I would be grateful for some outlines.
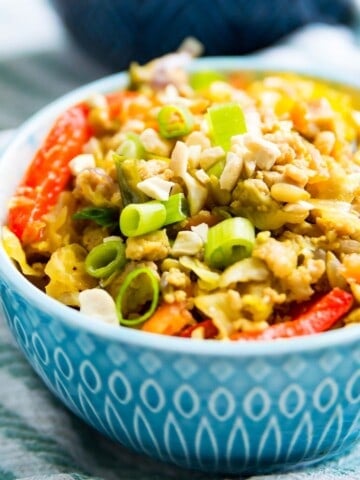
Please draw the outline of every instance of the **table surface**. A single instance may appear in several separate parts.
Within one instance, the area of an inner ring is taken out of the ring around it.
[[[69,412],[45,387],[31,369],[15,345],[1,315],[0,316],[0,480],[129,480],[160,480],[189,478],[187,472],[161,464],[128,451],[101,436]],[[106,70],[95,63],[76,47],[67,35],[58,19],[45,0],[0,0],[0,131],[0,150],[14,134],[14,130],[32,114],[54,99],[78,86],[106,75]],[[315,24],[298,32],[271,48],[257,54],[268,61],[285,59],[291,67],[301,66],[323,65],[325,69],[337,68],[348,78],[360,78],[360,28],[333,27]],[[306,469],[283,474],[251,477],[254,480],[334,480],[339,479],[360,480],[360,443],[353,450],[337,460]],[[191,476],[194,480],[211,480],[216,478],[198,473]]]

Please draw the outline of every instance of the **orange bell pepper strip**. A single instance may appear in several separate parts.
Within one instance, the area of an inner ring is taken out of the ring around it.
[[[260,332],[237,332],[231,335],[231,340],[269,340],[294,337],[315,334],[328,330],[349,311],[353,303],[353,295],[339,288],[336,287],[315,302],[309,309],[292,320],[272,325]]]
[[[156,333],[166,335],[176,335],[188,325],[195,322],[194,318],[186,306],[184,302],[175,302],[173,303],[165,303],[161,304],[152,316],[142,325],[141,330],[153,333]]]
[[[25,244],[40,241],[44,225],[42,218],[56,203],[60,194],[65,188],[71,177],[69,166],[70,160],[82,152],[84,145],[90,138],[91,130],[87,122],[88,112],[88,107],[81,103],[70,108],[58,117],[42,145],[36,153],[22,181],[10,203],[8,218],[8,226],[19,238]]]
[[[105,97],[107,102],[109,117],[111,119],[115,119],[120,117],[123,110],[124,103],[126,100],[135,98],[139,94],[135,91],[127,90],[123,90],[121,91],[106,93]]]

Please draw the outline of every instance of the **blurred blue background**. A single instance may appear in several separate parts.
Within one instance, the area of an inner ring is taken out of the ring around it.
[[[204,45],[204,55],[242,55],[267,47],[285,35],[303,26],[315,22],[352,24],[354,15],[354,2],[349,0],[188,0],[51,0],[75,40],[88,52],[102,64],[114,71],[124,69],[134,60],[143,63],[155,57],[177,49],[185,37],[194,36]]]

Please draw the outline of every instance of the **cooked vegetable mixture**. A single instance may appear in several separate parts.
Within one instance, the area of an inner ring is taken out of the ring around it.
[[[200,339],[239,340],[264,340],[312,334],[360,322],[360,114],[353,96],[338,87],[294,74],[251,74],[244,72],[223,73],[208,71],[189,73],[182,66],[181,53],[154,60],[145,66],[131,65],[128,90],[96,95],[70,108],[58,118],[37,153],[9,205],[8,225],[3,228],[3,242],[8,253],[28,279],[52,297],[67,305],[106,322],[154,333]]]

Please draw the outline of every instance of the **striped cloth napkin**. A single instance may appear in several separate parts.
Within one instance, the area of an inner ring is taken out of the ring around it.
[[[103,437],[69,412],[47,389],[31,369],[14,343],[0,311],[0,480],[182,480],[190,478],[196,480],[229,480],[222,477],[198,473],[192,474],[179,469],[167,466],[133,453]],[[83,56],[70,41],[45,0],[0,0],[0,129],[15,128],[30,115],[53,99],[82,84],[105,75],[106,71]],[[303,29],[272,48],[257,54],[270,64],[273,59],[285,59],[290,67],[327,64],[327,68],[335,68],[347,78],[360,78],[360,61],[359,36],[345,27],[316,25]],[[252,477],[252,480],[360,480],[360,444],[341,458],[312,467],[283,474]],[[0,134],[0,148],[8,141],[12,134],[10,131]]]

